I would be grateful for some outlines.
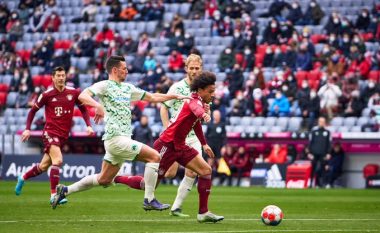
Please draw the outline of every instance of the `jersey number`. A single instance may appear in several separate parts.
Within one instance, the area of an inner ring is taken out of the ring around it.
[[[63,111],[62,108],[63,107],[55,107],[55,112],[56,116],[61,116]]]

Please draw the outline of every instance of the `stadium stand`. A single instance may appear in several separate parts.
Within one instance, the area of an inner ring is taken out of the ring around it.
[[[170,85],[184,77],[183,71],[168,72],[168,56],[174,49],[186,57],[191,49],[200,50],[204,63],[204,69],[216,72],[218,80],[216,97],[221,104],[215,105],[215,109],[222,110],[228,131],[252,133],[279,132],[303,132],[308,130],[306,121],[315,121],[316,117],[311,117],[312,113],[328,115],[332,132],[361,132],[374,111],[376,118],[380,118],[380,52],[379,48],[380,30],[380,4],[373,0],[315,1],[323,16],[319,18],[308,0],[298,1],[303,16],[294,19],[294,1],[285,1],[281,7],[274,1],[214,1],[218,9],[209,9],[204,0],[184,1],[128,1],[124,0],[104,1],[84,1],[72,0],[38,1],[34,6],[22,0],[12,0],[1,3],[0,10],[6,14],[0,26],[1,49],[0,68],[0,105],[2,109],[0,134],[11,134],[23,129],[29,104],[22,104],[23,94],[31,101],[34,93],[40,93],[51,85],[50,73],[53,66],[62,65],[68,70],[75,70],[68,75],[68,83],[77,88],[83,89],[107,77],[102,64],[109,54],[121,54],[127,58],[130,73],[126,81],[150,91],[166,92]],[[288,117],[267,117],[278,89],[290,102],[290,112]],[[128,20],[121,19],[115,12],[115,5],[120,5],[122,10],[132,7],[138,12]],[[150,50],[157,65],[152,75],[142,66],[148,55]],[[54,11],[60,20],[58,30],[53,30],[49,22],[46,28],[41,26]],[[149,106],[141,111],[154,119],[157,109]],[[83,130],[83,122],[74,120],[73,132]],[[153,121],[152,130],[157,137],[161,129],[161,124]],[[334,84],[340,94],[335,95],[327,87]],[[255,96],[253,91],[258,88],[262,89],[262,96]],[[321,109],[310,109],[311,103],[317,103]],[[142,33],[148,33],[148,43],[141,38]],[[195,5],[202,5],[204,10],[197,13]],[[101,133],[104,126],[100,125],[94,129]],[[88,11],[90,17],[82,17],[84,11]],[[25,10],[19,7],[23,4],[29,4]],[[249,3],[255,8],[247,8]],[[21,23],[22,27],[17,27],[17,22]],[[239,91],[244,98],[239,99]],[[232,49],[226,54],[227,48]]]

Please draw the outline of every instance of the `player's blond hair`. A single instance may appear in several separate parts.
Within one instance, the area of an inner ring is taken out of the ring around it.
[[[198,62],[199,62],[201,66],[203,66],[203,62],[201,57],[199,55],[195,54],[190,54],[187,58],[185,62],[185,67],[187,67],[189,63],[193,61]]]

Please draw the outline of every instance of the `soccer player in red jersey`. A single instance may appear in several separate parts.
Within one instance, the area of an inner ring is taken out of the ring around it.
[[[207,153],[209,157],[214,157],[214,153],[207,144],[202,129],[201,121],[202,119],[206,122],[210,121],[210,115],[206,112],[207,104],[211,102],[215,94],[215,84],[216,78],[213,73],[205,71],[193,80],[190,86],[192,93],[192,100],[186,100],[180,112],[174,120],[173,118],[168,127],[154,143],[154,149],[160,152],[161,159],[158,174],[159,179],[163,178],[166,172],[175,161],[181,165],[193,171],[198,174],[199,211],[197,217],[198,222],[217,222],[223,220],[224,216],[218,216],[208,211],[208,199],[211,188],[211,179],[212,169],[199,152],[186,144],[186,138],[192,128],[201,143],[203,150]]]
[[[44,154],[41,162],[30,169],[24,174],[18,177],[18,181],[15,190],[16,195],[20,195],[25,181],[31,178],[39,175],[47,171],[50,166],[50,174],[51,196],[50,202],[52,202],[52,198],[56,192],[56,187],[59,182],[60,176],[59,172],[62,165],[63,158],[62,157],[61,148],[67,139],[72,126],[73,114],[75,105],[78,105],[87,126],[87,131],[89,135],[93,134],[94,132],[91,126],[89,115],[85,106],[80,102],[78,98],[80,91],[71,87],[65,86],[66,74],[64,67],[55,67],[52,73],[53,86],[40,95],[37,101],[31,109],[28,115],[27,120],[26,128],[22,134],[21,140],[24,142],[28,140],[30,136],[30,130],[33,119],[37,111],[45,105],[45,113],[46,121],[43,132]],[[59,204],[64,204],[68,200],[62,200]]]

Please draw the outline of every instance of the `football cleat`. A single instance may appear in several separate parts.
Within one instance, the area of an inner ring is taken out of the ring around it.
[[[67,203],[69,201],[65,198],[63,199],[60,201],[59,201],[58,205],[62,205]],[[54,196],[50,198],[50,203],[51,205],[54,201]]]
[[[17,196],[20,195],[25,182],[25,180],[21,177],[23,176],[18,176],[17,183],[15,187],[15,193]]]
[[[150,201],[149,203],[147,198],[145,198],[143,204],[143,209],[147,211],[150,210],[156,210],[160,211],[165,210],[171,207],[170,206],[169,204],[161,204],[158,200],[154,198],[151,202]]]
[[[191,215],[183,214],[181,209],[180,208],[176,208],[178,209],[172,210],[170,211],[169,215],[179,217],[185,218],[190,216]]]
[[[56,188],[56,193],[53,198],[53,202],[51,204],[52,208],[54,209],[59,205],[62,200],[63,202],[65,198],[66,200],[67,187],[61,184],[58,184]],[[67,203],[67,200],[66,201]]]
[[[219,221],[222,221],[224,218],[224,216],[219,216],[214,214],[209,211],[203,214],[198,214],[197,217],[198,222],[203,223],[215,223]]]

